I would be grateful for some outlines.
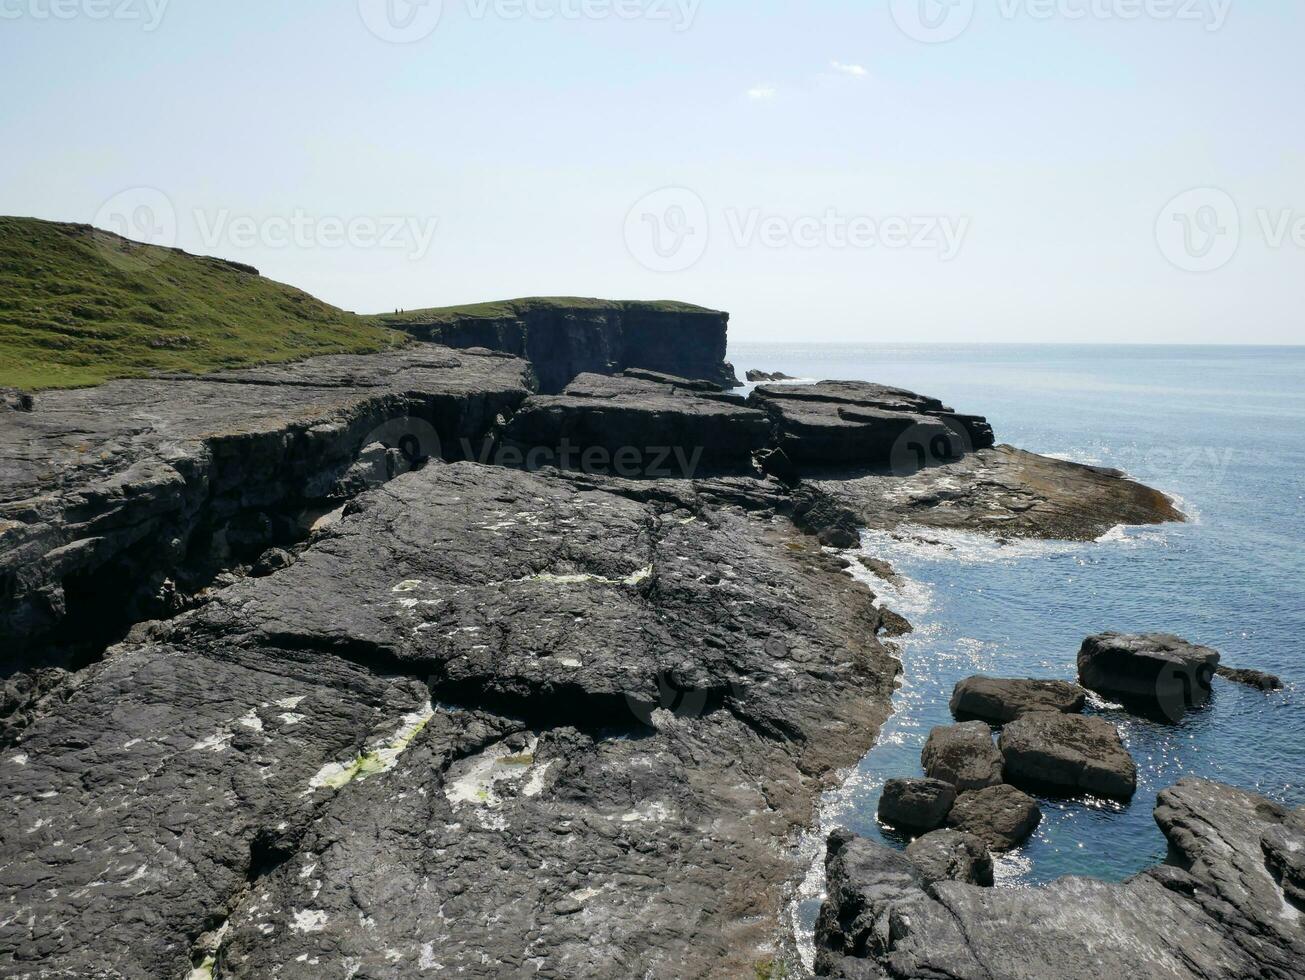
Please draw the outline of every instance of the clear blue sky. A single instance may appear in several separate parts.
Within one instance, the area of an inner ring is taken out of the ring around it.
[[[234,257],[346,308],[367,312],[537,294],[679,298],[733,311],[735,337],[746,340],[1305,343],[1301,285],[1305,278],[1305,6],[1297,0],[950,0],[585,0],[443,0],[441,20],[417,43],[392,44],[374,34],[428,28],[431,8],[374,0],[0,0],[0,213],[98,222],[173,209],[149,229],[188,249]],[[944,32],[969,24],[948,42],[919,41],[921,4]],[[395,248],[375,247],[364,223],[396,221]],[[341,246],[332,219],[356,226]]]

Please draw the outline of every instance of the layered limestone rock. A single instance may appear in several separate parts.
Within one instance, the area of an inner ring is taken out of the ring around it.
[[[194,589],[206,584],[214,571],[302,534],[304,517],[344,502],[334,488],[366,444],[387,439],[414,463],[429,456],[458,458],[465,446],[479,446],[503,413],[512,413],[528,394],[528,364],[504,356],[414,345],[382,354],[320,357],[306,362],[214,374],[113,382],[89,389],[45,392],[34,396],[30,410],[0,409],[0,669],[6,673],[56,656],[60,636],[110,638],[118,625],[175,612],[173,578]]]
[[[1285,849],[1305,850],[1305,813],[1291,812],[1261,796],[1203,780],[1187,779],[1160,794],[1155,817],[1171,848],[1172,863],[1149,870],[1121,884],[1068,876],[1041,888],[990,889],[952,881],[930,881],[906,856],[840,830],[831,837],[827,862],[828,898],[817,925],[817,974],[845,978],[947,977],[962,980],[1125,977],[1172,980],[1225,980],[1230,977],[1297,978],[1305,976],[1305,928],[1299,893],[1283,889],[1284,877],[1274,857]]]
[[[485,348],[506,352],[532,362],[544,393],[559,393],[576,377],[585,373],[614,374],[628,368],[641,368],[680,377],[707,380],[728,388],[740,386],[732,367],[725,361],[729,314],[681,303],[653,303],[574,299],[524,299],[461,309],[417,311],[381,317],[387,325],[408,332],[419,339],[458,348]]]

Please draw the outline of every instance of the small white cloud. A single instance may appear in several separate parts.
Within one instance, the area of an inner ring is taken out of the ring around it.
[[[832,61],[831,66],[833,70],[851,77],[860,78],[868,77],[868,72],[863,66],[854,64],[845,64],[838,61]]]
[[[777,89],[771,85],[762,84],[749,89],[747,93],[748,98],[754,101],[767,101],[773,99],[777,93]]]

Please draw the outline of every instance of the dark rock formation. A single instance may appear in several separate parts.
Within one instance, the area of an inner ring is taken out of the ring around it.
[[[361,976],[417,976],[425,969],[482,977],[542,972],[566,977],[747,975],[771,939],[796,863],[783,846],[839,771],[862,757],[887,712],[897,666],[874,640],[878,615],[871,594],[786,521],[763,509],[685,508],[654,499],[676,489],[640,483],[646,502],[563,477],[463,464],[430,465],[360,497],[288,567],[267,578],[241,580],[172,622],[139,628],[103,661],[80,672],[0,757],[0,888],[20,914],[0,916],[0,974],[180,976],[212,952],[216,976],[262,978],[299,963],[357,964]]]
[[[1136,792],[1137,768],[1113,724],[1100,717],[1068,715],[1054,712],[1039,712],[1025,715],[1005,726],[999,740],[1006,779],[1013,783],[1033,788],[1072,794],[1085,793],[1127,800]]]
[[[903,581],[889,562],[862,555],[857,557],[857,561],[868,571],[891,584],[900,585]]]
[[[994,884],[994,869],[992,855],[984,841],[973,835],[954,830],[938,830],[916,839],[905,849],[905,855],[919,870],[924,881],[929,885],[948,880],[989,887]]]
[[[790,381],[795,379],[788,375],[781,372],[767,372],[753,369],[746,372],[746,379],[748,383],[771,382]]]
[[[1218,676],[1231,682],[1257,688],[1263,691],[1277,691],[1283,689],[1283,682],[1278,676],[1251,669],[1237,669],[1220,666],[1216,672]]]
[[[1003,679],[975,676],[961,681],[955,686],[950,705],[951,712],[959,720],[978,719],[1002,725],[1030,712],[1047,711],[1070,713],[1081,712],[1085,706],[1086,692],[1077,685],[1063,681]]]
[[[638,378],[584,374],[574,380],[562,394],[530,397],[503,430],[502,440],[529,469],[547,465],[638,475],[692,477],[706,470],[752,470],[752,456],[766,446],[771,429],[765,414],[689,387]]]
[[[1157,524],[1185,519],[1166,495],[1127,479],[1117,471],[1070,463],[1002,446],[972,453],[955,462],[924,468],[909,476],[887,471],[870,472],[849,470],[831,476],[811,477],[807,481],[853,513],[858,524],[871,529],[891,529],[906,523],[927,528],[979,532],[990,535],[1093,541],[1118,526]]]
[[[1010,785],[1003,784],[960,794],[949,815],[948,824],[952,828],[977,837],[993,850],[1001,852],[1012,850],[1021,844],[1034,832],[1041,821],[1041,810],[1033,798]]]
[[[905,856],[840,831],[831,838],[827,869],[829,898],[820,915],[817,930],[817,974],[850,978],[895,978],[945,977],[957,980],[1044,980],[1090,980],[1112,976],[1165,980],[1224,980],[1249,977],[1283,980],[1305,976],[1305,938],[1301,907],[1281,885],[1261,843],[1268,836],[1288,840],[1305,850],[1300,811],[1293,814],[1264,797],[1191,778],[1160,794],[1155,818],[1170,845],[1175,864],[1154,868],[1120,885],[1068,876],[1039,889],[987,889],[950,881],[927,886],[921,873]]]
[[[884,823],[910,831],[928,831],[943,826],[957,796],[957,790],[951,783],[935,779],[891,779],[886,782],[882,792],[878,808],[878,818]]]
[[[1140,711],[1159,714],[1176,721],[1188,710],[1205,702],[1210,696],[1212,679],[1219,665],[1220,653],[1169,634],[1134,635],[1107,633],[1085,639],[1078,655],[1079,680],[1083,686]]]
[[[332,491],[366,444],[389,437],[415,460],[440,453],[456,458],[463,443],[479,444],[502,413],[511,412],[525,399],[527,365],[520,360],[416,345],[383,354],[322,357],[305,362],[209,375],[114,382],[93,388],[38,394],[32,411],[0,413],[0,674],[52,657],[61,636],[110,642],[129,622],[170,613],[162,597],[165,580],[174,579],[191,591],[205,586],[216,570],[301,535],[304,513],[345,502]]]
[[[922,766],[930,778],[945,781],[962,790],[980,789],[1002,783],[1003,758],[1001,753],[993,743],[992,730],[985,722],[976,721],[948,726],[935,727],[931,732],[922,751]]]
[[[759,387],[749,396],[749,403],[767,412],[775,423],[779,448],[799,467],[855,466],[890,467],[894,472],[912,473],[926,466],[957,460],[973,450],[993,446],[993,433],[984,419],[957,414],[937,400],[898,389],[868,383],[826,381],[818,384]]]
[[[382,317],[385,323],[421,339],[456,348],[488,348],[528,359],[534,367],[543,393],[560,393],[574,378],[585,373],[614,374],[628,368],[642,368],[679,377],[710,380],[727,389],[740,386],[732,367],[725,362],[729,314],[684,304],[606,301],[525,299],[464,310],[430,310]]]

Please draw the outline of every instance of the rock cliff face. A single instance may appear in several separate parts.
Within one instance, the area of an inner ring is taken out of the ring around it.
[[[627,368],[642,368],[690,379],[707,379],[727,388],[740,385],[725,357],[729,314],[680,303],[622,302],[581,299],[526,299],[457,310],[431,310],[383,316],[381,322],[425,340],[456,348],[488,348],[527,358],[534,366],[542,393],[557,394],[581,373],[615,374]]]
[[[961,980],[1126,977],[1172,980],[1223,980],[1241,976],[1282,980],[1305,976],[1305,912],[1302,908],[1298,872],[1285,867],[1281,855],[1305,852],[1305,811],[1291,812],[1261,796],[1202,780],[1189,779],[1160,794],[1155,817],[1171,848],[1171,864],[1153,868],[1121,885],[1068,876],[1040,889],[989,889],[952,881],[931,882],[906,856],[839,830],[830,839],[827,866],[829,896],[818,922],[817,974],[846,978],[946,977]]]

